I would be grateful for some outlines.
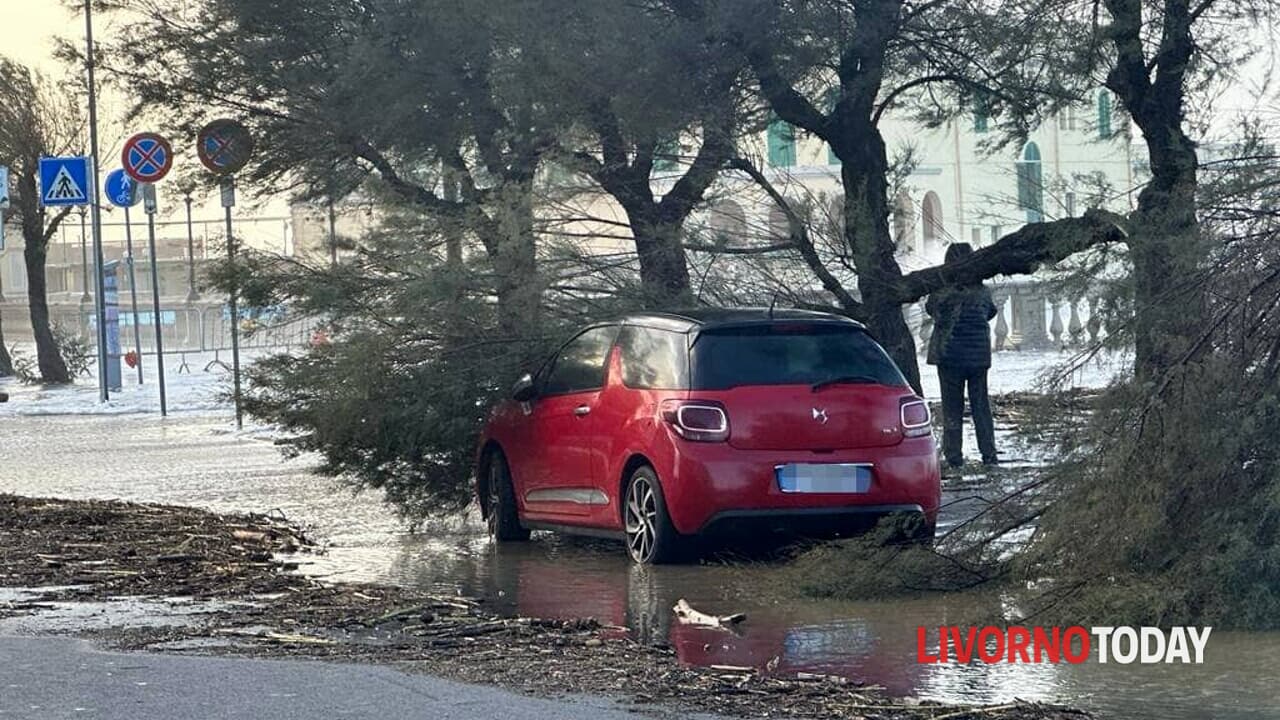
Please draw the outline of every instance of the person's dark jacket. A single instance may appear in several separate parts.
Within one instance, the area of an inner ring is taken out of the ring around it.
[[[948,287],[931,294],[926,304],[926,313],[935,320],[928,350],[927,363],[934,365],[962,368],[989,368],[991,364],[991,347],[989,321],[996,316],[997,310],[990,293],[984,286],[978,284],[958,287]]]

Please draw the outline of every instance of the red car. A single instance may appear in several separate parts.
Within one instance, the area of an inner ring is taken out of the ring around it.
[[[839,536],[865,530],[886,514],[909,513],[923,517],[916,526],[931,537],[940,501],[940,474],[927,404],[913,393],[897,367],[861,324],[839,316],[805,311],[706,309],[678,314],[639,314],[585,328],[562,346],[534,375],[520,379],[509,400],[494,408],[481,437],[476,478],[481,509],[497,542],[527,539],[530,529],[547,529],[623,538],[634,561],[661,563],[679,559],[692,536],[779,531],[790,535]]]

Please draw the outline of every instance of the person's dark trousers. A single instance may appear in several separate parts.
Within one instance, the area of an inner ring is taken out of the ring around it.
[[[994,439],[994,428],[987,387],[987,368],[967,368],[947,366],[938,366],[942,400],[943,422],[943,452],[945,460],[952,465],[960,465],[963,461],[962,436],[965,390],[967,386],[971,410],[980,453],[984,462],[995,462],[997,457]]]

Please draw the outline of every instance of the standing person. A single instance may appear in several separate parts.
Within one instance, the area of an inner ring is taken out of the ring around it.
[[[941,387],[943,422],[943,454],[948,465],[959,468],[963,463],[962,435],[965,389],[967,385],[971,412],[983,464],[997,464],[993,422],[987,387],[987,376],[991,363],[991,347],[989,321],[998,313],[990,292],[980,281],[969,284],[945,287],[930,295],[926,305],[926,312],[934,321],[934,329],[929,343],[927,363],[937,366]],[[969,243],[955,243],[948,248],[944,261],[949,264],[973,253]]]

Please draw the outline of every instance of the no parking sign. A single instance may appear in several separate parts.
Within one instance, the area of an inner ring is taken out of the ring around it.
[[[254,139],[246,127],[237,121],[229,119],[218,119],[203,127],[197,136],[197,150],[200,161],[212,172],[219,175],[228,175],[236,173],[246,165],[254,150]]]
[[[122,154],[122,161],[126,173],[135,180],[145,184],[156,183],[167,175],[173,164],[173,152],[170,143],[164,138],[156,133],[144,132],[133,136],[125,143]]]

